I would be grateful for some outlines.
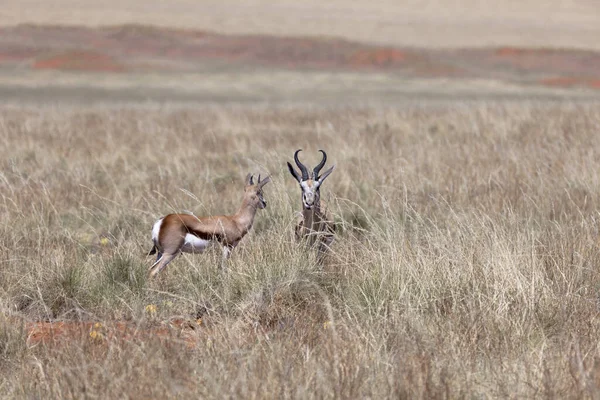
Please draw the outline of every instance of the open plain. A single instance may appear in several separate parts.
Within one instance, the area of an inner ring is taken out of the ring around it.
[[[371,109],[334,109],[253,107],[157,107],[5,109],[0,116],[2,130],[2,222],[0,262],[2,393],[8,397],[158,397],[165,396],[330,397],[529,397],[579,397],[596,392],[598,381],[598,290],[600,286],[598,216],[600,189],[597,131],[600,121],[599,105],[517,103]],[[243,176],[249,171],[273,174],[273,184],[264,190],[268,208],[258,213],[255,227],[232,256],[227,274],[219,271],[220,250],[176,259],[156,281],[146,279],[151,223],[167,212],[225,213],[237,209]],[[323,188],[339,226],[329,263],[319,268],[312,254],[294,242],[291,228],[300,205],[299,189],[284,167],[294,148],[302,147],[308,164],[316,163],[316,145],[329,150],[330,161],[338,166]]]
[[[257,0],[234,12],[230,1],[215,3],[177,1],[168,10],[154,3],[137,16],[128,2],[113,2],[110,16],[86,2],[71,0],[52,10],[35,1],[19,3],[10,0],[0,15],[0,173],[0,398],[596,398],[600,390],[600,157],[600,52],[589,34],[598,28],[592,2],[553,2],[542,11],[546,24],[535,23],[538,9],[526,1],[497,7],[497,16],[482,18],[483,1],[466,14],[432,1],[423,9],[415,2],[382,2],[380,7],[332,2],[327,10],[308,1],[301,6],[282,1],[276,8]],[[233,253],[226,272],[219,270],[221,251],[213,247],[202,255],[181,255],[156,279],[147,278],[152,223],[166,213],[229,214],[238,208],[247,172],[272,175],[264,191],[267,208],[257,213],[254,227]],[[324,266],[316,263],[315,253],[294,241],[293,227],[301,207],[300,189],[285,167],[297,148],[308,165],[315,165],[323,148],[336,168],[321,189],[337,224],[336,238]],[[359,15],[366,16],[360,29],[352,29]],[[24,4],[37,5],[36,12],[24,13]],[[446,36],[424,35],[441,27]],[[213,11],[200,13],[200,3]]]

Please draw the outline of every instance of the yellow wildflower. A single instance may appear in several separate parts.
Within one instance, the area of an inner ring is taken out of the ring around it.
[[[104,237],[100,239],[100,243],[102,246],[106,246],[110,243],[108,238]]]
[[[102,340],[103,338],[103,334],[95,330],[92,330],[89,335],[94,340]]]
[[[150,304],[145,307],[145,311],[151,314],[155,314],[157,311],[157,306],[154,304]]]

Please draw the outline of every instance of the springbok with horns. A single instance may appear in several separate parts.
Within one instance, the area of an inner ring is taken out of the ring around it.
[[[298,240],[306,238],[311,246],[318,242],[318,260],[322,261],[334,238],[334,223],[328,212],[325,202],[320,199],[320,188],[325,179],[331,174],[335,167],[335,165],[328,169],[321,175],[319,175],[326,162],[327,158],[325,151],[319,150],[323,156],[321,162],[313,169],[312,176],[309,173],[306,166],[301,163],[298,158],[299,149],[294,154],[294,159],[296,164],[300,171],[299,175],[289,162],[287,163],[290,173],[299,182],[302,193],[302,199],[303,209],[295,229],[295,235]]]
[[[261,181],[259,174],[257,183],[254,183],[252,174],[246,176],[243,200],[239,210],[233,215],[199,217],[189,214],[170,214],[156,221],[152,230],[152,238],[154,245],[149,255],[157,253],[157,259],[150,268],[150,275],[153,277],[163,269],[178,255],[183,252],[192,253],[201,253],[212,243],[218,243],[223,249],[223,261],[226,261],[232,251],[252,227],[256,211],[266,207],[266,202],[263,197],[262,187],[271,181],[269,176]]]

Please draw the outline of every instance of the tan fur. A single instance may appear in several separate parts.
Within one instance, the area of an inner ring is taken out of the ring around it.
[[[186,235],[190,234],[200,239],[217,243],[222,246],[224,259],[228,258],[230,253],[237,245],[252,227],[257,209],[266,207],[266,203],[262,197],[262,187],[270,181],[269,177],[254,184],[250,173],[246,179],[246,184],[242,203],[238,211],[232,215],[200,217],[188,214],[170,214],[162,218],[157,240],[154,244],[158,254],[156,262],[150,268],[150,275],[154,276],[167,266],[176,256],[182,252]]]

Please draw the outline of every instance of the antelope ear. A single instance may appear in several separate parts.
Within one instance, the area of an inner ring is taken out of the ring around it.
[[[250,173],[248,173],[245,179],[245,185],[252,185],[252,174]]]
[[[318,179],[319,184],[322,184],[325,179],[332,173],[335,167],[335,165],[333,165],[333,166],[323,173]]]
[[[293,177],[299,182],[301,182],[301,178],[299,174],[295,171],[292,165],[288,162],[287,161],[287,165],[290,172]]]

